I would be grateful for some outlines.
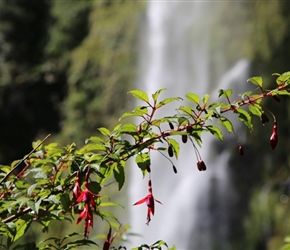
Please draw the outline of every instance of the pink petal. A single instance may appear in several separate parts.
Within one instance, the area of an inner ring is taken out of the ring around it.
[[[140,200],[133,204],[134,205],[138,205],[144,203],[147,199],[147,195],[146,197]]]

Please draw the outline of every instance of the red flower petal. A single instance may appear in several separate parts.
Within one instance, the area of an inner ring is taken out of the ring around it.
[[[140,200],[133,204],[134,205],[138,205],[144,203],[147,199],[147,195],[146,197]]]
[[[80,214],[77,220],[76,224],[78,224],[81,220],[85,218],[87,214],[87,211],[85,207],[84,209]]]

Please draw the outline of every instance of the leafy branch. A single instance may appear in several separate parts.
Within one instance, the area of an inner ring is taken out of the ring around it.
[[[262,105],[262,101],[267,98],[273,98],[280,102],[279,96],[289,95],[290,71],[282,74],[275,74],[277,86],[271,90],[264,89],[262,77],[253,77],[248,80],[258,88],[254,93],[250,91],[240,94],[238,98],[232,101],[232,90],[219,90],[218,95],[226,101],[210,102],[210,94],[200,97],[194,93],[188,93],[185,97],[190,104],[180,106],[169,116],[156,119],[156,114],[165,106],[177,101],[182,101],[182,97],[174,97],[166,98],[160,101],[160,96],[165,89],[158,90],[149,97],[147,93],[141,90],[133,90],[128,92],[142,103],[132,111],[124,113],[121,117],[122,122],[125,118],[138,118],[138,123],[120,123],[112,130],[103,127],[99,129],[100,135],[88,138],[84,146],[78,149],[74,143],[65,147],[58,147],[57,143],[44,144],[49,135],[42,140],[34,143],[32,151],[13,166],[1,166],[0,219],[0,240],[7,250],[16,245],[17,241],[25,235],[33,223],[39,223],[45,233],[48,229],[51,221],[72,221],[76,220],[76,224],[84,222],[84,233],[82,239],[71,240],[69,247],[78,246],[87,244],[94,245],[94,241],[88,240],[91,227],[95,225],[95,219],[100,218],[110,228],[102,249],[109,249],[112,244],[122,237],[126,230],[120,230],[122,226],[117,217],[105,210],[112,206],[122,206],[111,201],[106,194],[106,187],[114,181],[118,184],[118,190],[122,189],[126,180],[125,175],[125,167],[129,158],[135,157],[136,164],[142,172],[144,177],[148,177],[148,195],[133,205],[147,204],[147,222],[148,226],[155,209],[154,202],[162,203],[154,198],[151,174],[155,167],[151,165],[151,152],[156,151],[162,154],[172,165],[173,171],[177,174],[177,170],[170,158],[174,157],[178,159],[181,147],[175,137],[180,137],[183,143],[191,142],[195,154],[198,170],[203,171],[207,169],[198,148],[202,146],[202,133],[209,133],[223,142],[223,128],[237,136],[231,120],[224,115],[231,112],[252,132],[253,128],[252,116],[258,116],[264,124],[270,121],[266,113],[270,113],[273,118],[273,128],[269,140],[272,149],[276,148],[278,141],[278,130],[276,117],[270,110]],[[55,243],[61,249],[61,245],[67,237],[61,239],[51,238]],[[152,245],[158,249],[161,245],[168,246],[162,240]],[[12,173],[23,164],[21,172],[15,176]],[[39,243],[39,249],[44,249],[48,246],[46,242]],[[243,146],[238,145],[240,155],[244,155]],[[56,246],[49,243],[49,247]]]

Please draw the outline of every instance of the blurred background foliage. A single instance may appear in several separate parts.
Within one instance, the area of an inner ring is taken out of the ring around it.
[[[1,134],[0,147],[0,164],[9,164],[14,160],[21,158],[31,149],[31,142],[49,133],[54,134],[52,139],[63,145],[74,141],[82,145],[86,138],[97,133],[97,128],[103,126],[111,128],[118,124],[118,119],[123,112],[132,108],[132,104],[126,94],[134,85],[138,71],[138,50],[140,30],[147,2],[139,1],[106,0],[94,1],[55,0],[45,1],[1,0],[0,5],[0,127]],[[231,238],[232,249],[279,249],[283,243],[283,238],[290,233],[289,192],[290,188],[289,173],[290,160],[289,155],[290,144],[289,135],[290,110],[289,101],[286,97],[279,104],[270,99],[267,104],[276,115],[278,120],[279,142],[277,150],[270,154],[266,148],[271,130],[270,126],[263,127],[256,118],[257,129],[249,136],[245,145],[245,156],[242,160],[236,157],[235,148],[231,159],[230,170],[232,181],[239,198],[234,207],[232,219],[233,227]],[[262,1],[254,0],[249,3],[241,1],[235,3],[222,20],[216,20],[220,27],[213,35],[215,39],[211,48],[215,50],[215,43],[226,42],[234,37],[243,41],[243,46],[234,45],[219,53],[227,54],[230,61],[234,62],[244,54],[251,60],[251,75],[262,75],[271,88],[274,84],[271,73],[289,71],[290,43],[290,1]],[[227,32],[230,25],[234,26],[243,21],[244,26],[232,33]],[[221,1],[219,11],[224,11]]]

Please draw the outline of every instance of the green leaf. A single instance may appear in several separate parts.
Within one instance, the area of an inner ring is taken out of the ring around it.
[[[221,89],[217,92],[219,93],[218,97],[221,97],[222,96],[226,98],[230,98],[232,94],[232,89],[225,90]]]
[[[178,122],[179,126],[183,126],[189,123],[187,118],[183,117],[179,117],[178,120]]]
[[[102,211],[99,212],[99,213],[101,217],[108,218],[106,219],[110,218],[118,222],[119,222],[117,218],[112,214],[108,212]]]
[[[230,134],[233,130],[233,126],[231,122],[228,118],[224,117],[220,117],[219,120],[219,122],[218,123],[225,127]]]
[[[289,84],[290,76],[290,72],[285,72],[276,79],[276,83],[279,85],[284,84]]]
[[[143,174],[143,178],[145,176],[147,172],[150,167],[151,163],[149,153],[145,152],[147,153],[140,153],[136,156],[135,161],[138,166],[141,170]]]
[[[182,100],[182,98],[178,97],[173,97],[171,98],[167,98],[163,100],[156,105],[156,108],[159,108],[171,102],[178,100]]]
[[[102,133],[100,134],[102,134],[106,136],[110,136],[111,133],[110,132],[107,128],[103,127],[97,129]]]
[[[95,181],[91,181],[90,183],[89,181],[89,190],[94,194],[99,194],[100,190],[101,192],[101,187],[99,183]]]
[[[160,94],[161,93],[167,89],[165,88],[163,88],[158,90],[153,94],[152,95],[153,101],[156,102],[157,102],[157,100]]]
[[[177,160],[180,152],[180,148],[179,143],[175,140],[171,138],[168,138],[167,140],[172,147],[176,158]]]
[[[196,94],[192,93],[188,93],[187,95],[186,93],[186,98],[191,102],[195,103],[199,105],[200,99],[200,97]]]
[[[32,192],[38,184],[39,183],[35,183],[31,185],[30,185],[27,190],[27,196],[29,196],[30,197],[32,193]]]
[[[137,133],[138,128],[137,127],[135,124],[131,123],[125,123],[127,124],[123,124],[120,129],[119,132],[121,134],[128,134]]]
[[[263,82],[262,77],[260,76],[254,76],[256,77],[252,77],[247,80],[247,82],[249,82],[253,83],[253,84],[258,86],[262,88]]]
[[[210,95],[209,94],[205,94],[202,98],[203,103],[207,103],[210,97]]]
[[[189,106],[180,106],[179,109],[180,110],[190,115],[192,115],[192,108]]]
[[[236,108],[238,109],[235,109],[235,112],[239,114],[238,117],[238,119],[244,123],[249,129],[251,131],[253,130],[253,126],[251,117],[249,113],[245,110],[240,108]]]
[[[114,169],[114,175],[116,182],[117,180],[119,190],[121,190],[125,182],[125,174],[124,167],[120,164],[116,164],[115,168]]]
[[[100,207],[104,207],[111,206],[109,207],[115,206],[119,206],[123,208],[124,208],[121,204],[113,202],[101,202]]]
[[[130,117],[142,117],[147,114],[148,114],[148,108],[143,106],[138,106],[136,109],[131,112],[126,112],[121,116],[119,120],[123,119],[121,118]]]
[[[85,143],[87,144],[90,140],[90,142],[99,143],[101,142],[102,144],[104,141],[104,139],[100,137],[94,136],[91,137],[87,139],[86,139]]]
[[[250,112],[254,115],[259,116],[257,117],[261,117],[262,113],[262,111],[260,105],[253,104],[255,105],[249,105],[249,107],[248,107]]]
[[[98,151],[106,151],[106,147],[102,144],[88,144],[84,146],[83,149],[85,152]]]
[[[242,94],[239,94],[239,97],[240,95],[243,102],[249,99],[252,93],[252,91],[248,91]]]
[[[207,126],[206,125],[207,130],[221,141],[223,141],[223,136],[222,132],[218,127],[211,125]]]
[[[132,90],[128,92],[128,93],[132,94],[135,98],[143,101],[149,104],[149,99],[147,93],[141,90]]]
[[[66,211],[70,211],[70,207],[71,203],[72,203],[70,198],[68,194],[69,193],[64,193],[60,195],[60,201],[64,210]]]
[[[24,235],[29,228],[31,224],[32,220],[32,216],[31,216],[27,214],[20,218],[15,222],[16,230],[16,234],[14,238],[14,241],[18,240],[18,239]]]

